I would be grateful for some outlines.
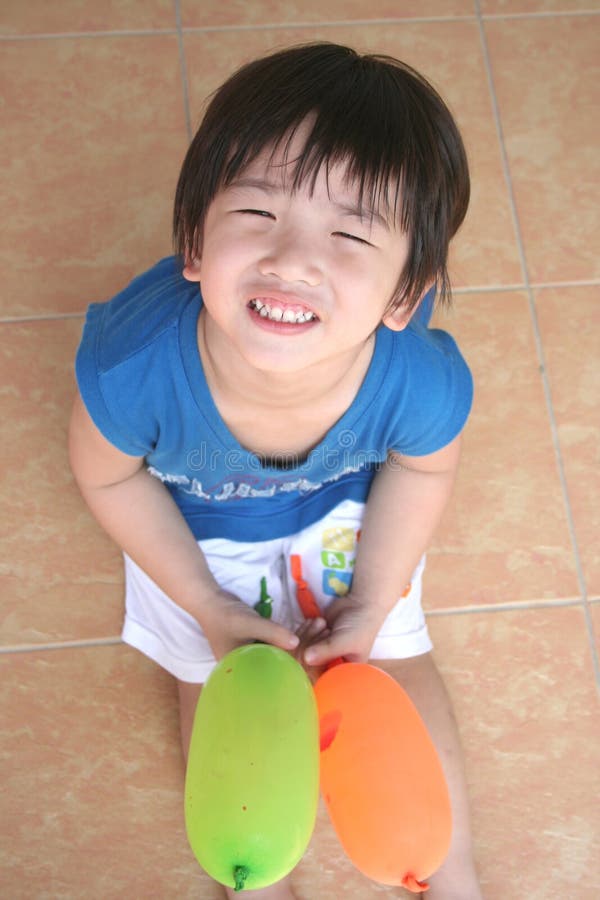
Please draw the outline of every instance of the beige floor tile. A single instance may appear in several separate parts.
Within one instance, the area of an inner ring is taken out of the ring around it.
[[[177,40],[175,36],[121,37],[4,43],[0,64],[0,78],[5,85],[2,127],[10,161],[3,171],[0,195],[6,214],[2,254],[5,264],[0,315],[83,311],[89,302],[112,295],[134,275],[170,251],[170,223],[172,200],[179,165],[187,147]]]
[[[464,452],[454,497],[429,554],[425,585],[425,604],[428,610],[475,604],[578,596],[578,585],[567,523],[526,296],[520,292],[458,296],[455,313],[438,321],[454,335],[474,372],[475,396],[472,414],[464,435]]]
[[[486,900],[504,900],[525,896],[534,900],[592,900],[600,894],[600,878],[596,862],[600,851],[600,811],[597,804],[598,784],[597,754],[599,715],[588,637],[582,610],[578,607],[442,617],[429,620],[437,659],[453,699],[465,749],[477,856]]]
[[[536,306],[559,437],[578,544],[588,591],[591,596],[600,594],[600,548],[598,544],[600,529],[600,512],[597,504],[600,493],[600,287],[536,291]]]
[[[422,0],[418,3],[399,3],[395,0],[373,0],[369,4],[362,0],[329,0],[325,3],[314,0],[255,0],[251,3],[235,0],[225,4],[216,0],[206,0],[200,4],[195,0],[182,0],[182,23],[184,27],[197,27],[221,25],[278,25],[358,20],[363,21],[386,18],[391,19],[407,19],[419,17],[454,16],[472,16],[474,11],[471,0]]]
[[[1,563],[2,645],[115,636],[120,632],[122,599],[120,554],[88,514],[70,473],[67,456],[67,424],[75,386],[72,367],[82,325],[81,319],[0,325],[0,406],[4,431],[1,493],[4,503],[0,542],[5,550]]]
[[[2,659],[2,695],[3,711],[2,763],[4,776],[2,830],[3,896],[21,900],[28,898],[114,898],[137,897],[175,898],[220,897],[201,873],[187,845],[183,821],[183,765],[179,746],[175,686],[170,677],[131,649],[123,646],[14,655]]]
[[[455,286],[509,284],[522,283],[522,278],[507,193],[504,182],[499,149],[483,62],[478,29],[474,22],[406,23],[396,25],[336,26],[325,30],[317,28],[278,29],[186,35],[184,40],[190,86],[192,121],[198,123],[204,100],[237,66],[271,50],[310,40],[325,39],[354,46],[361,51],[386,53],[399,57],[422,71],[443,94],[454,112],[464,137],[470,160],[472,179],[472,200],[466,222],[457,237],[451,253],[451,272]]]
[[[0,34],[7,35],[52,34],[70,32],[87,32],[144,29],[174,28],[176,24],[172,1],[168,0],[105,0],[100,4],[90,0],[63,0],[59,2],[49,3],[44,0],[30,0],[26,3],[15,0],[4,0],[0,20]]]
[[[600,274],[598,252],[598,201],[599,167],[596,147],[600,133],[597,112],[597,87],[600,76],[596,17],[567,16],[510,20],[487,20],[485,26],[504,137],[530,278],[535,283],[593,279]]]

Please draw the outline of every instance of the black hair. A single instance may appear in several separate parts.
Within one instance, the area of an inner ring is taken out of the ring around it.
[[[409,255],[389,307],[414,308],[430,283],[435,282],[439,301],[451,298],[447,268],[448,244],[465,218],[470,192],[467,158],[460,133],[447,106],[427,80],[408,65],[390,56],[359,54],[351,48],[329,43],[312,43],[292,47],[248,63],[238,70],[214,93],[199,128],[187,152],[178,181],[174,207],[173,236],[176,253],[188,261],[200,254],[204,221],[208,207],[218,191],[232,182],[265,148],[288,147],[297,129],[304,122],[312,123],[303,149],[295,162],[293,189],[310,178],[311,190],[322,165],[346,164],[348,178],[358,184],[360,202],[383,203],[409,235]]]

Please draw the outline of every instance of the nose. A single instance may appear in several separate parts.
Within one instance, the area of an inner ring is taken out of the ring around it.
[[[285,282],[302,282],[311,286],[317,286],[322,281],[322,269],[319,251],[314,238],[298,229],[286,229],[271,235],[271,241],[260,261],[259,268],[261,275],[274,276]]]

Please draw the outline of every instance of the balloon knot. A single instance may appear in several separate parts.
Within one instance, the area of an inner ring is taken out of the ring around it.
[[[236,866],[234,869],[234,881],[235,883],[234,888],[235,892],[244,890],[245,883],[249,875],[249,871],[248,866]]]
[[[402,880],[401,885],[409,891],[416,893],[427,891],[429,888],[429,884],[425,882],[419,882],[415,875],[411,873],[407,873]]]

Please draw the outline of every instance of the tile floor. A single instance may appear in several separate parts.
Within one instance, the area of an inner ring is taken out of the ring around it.
[[[66,462],[65,434],[73,383],[72,362],[86,305],[111,294],[170,249],[169,216],[176,173],[205,96],[237,64],[270,48],[309,39],[329,39],[400,56],[424,71],[447,97],[463,130],[472,165],[473,195],[470,213],[451,254],[457,305],[444,325],[456,335],[475,373],[477,390],[456,497],[431,550],[425,603],[439,661],[455,702],[466,751],[478,858],[486,900],[592,900],[600,895],[598,777],[597,638],[600,628],[600,375],[600,263],[598,255],[598,109],[600,10],[598,0],[234,0],[56,0],[5,0],[0,9],[3,160],[3,279],[0,301],[2,463],[2,674],[0,895],[4,898],[216,898],[185,844],[175,691],[168,676],[118,641],[122,590],[119,554],[90,518],[72,482]],[[313,842],[296,875],[300,900],[400,897],[402,892],[367,883],[345,860],[321,810]]]

